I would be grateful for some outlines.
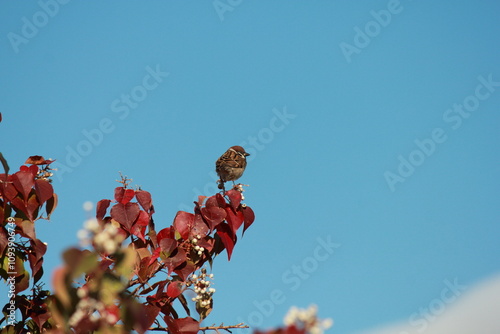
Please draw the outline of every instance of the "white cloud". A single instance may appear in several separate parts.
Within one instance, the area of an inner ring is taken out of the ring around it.
[[[360,332],[359,334],[450,334],[496,334],[500,333],[500,274],[474,286],[470,286],[455,302],[446,305],[446,310],[431,320],[420,318],[412,322],[409,318],[397,324],[389,325],[385,327]]]

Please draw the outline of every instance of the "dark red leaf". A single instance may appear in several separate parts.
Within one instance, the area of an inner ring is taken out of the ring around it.
[[[149,288],[152,291],[157,288],[156,294],[146,297],[148,302],[152,302],[154,303],[158,301],[161,301],[162,298],[163,300],[166,294],[164,290],[165,287],[168,282],[167,280],[163,280],[155,283]]]
[[[161,248],[156,248],[153,253],[148,263],[148,267],[149,266],[155,262],[160,255],[161,251],[162,251]]]
[[[215,196],[215,200],[216,200],[218,206],[222,208],[223,208],[228,205],[227,204],[224,197],[219,193],[218,192]],[[214,197],[213,195],[212,197]]]
[[[226,194],[229,198],[231,207],[236,211],[239,206],[242,199],[241,193],[239,191],[232,189],[228,191],[227,190]]]
[[[28,169],[31,173],[34,176],[32,177],[36,177],[39,171],[39,167],[35,165],[31,165],[33,166],[29,166]]]
[[[177,245],[178,245],[176,240],[168,238],[164,238],[159,242],[159,246],[161,249],[161,251],[165,252],[166,256],[170,256],[177,247]]]
[[[146,212],[141,210],[138,217],[133,226],[131,232],[135,235],[139,237],[144,243],[145,241],[145,235],[144,235],[146,228],[149,224],[150,218],[148,214]]]
[[[212,238],[211,237],[204,239],[206,238],[199,239],[197,245],[204,248],[209,252],[211,252],[214,246],[215,240]]]
[[[32,193],[29,198],[27,204],[27,212],[30,219],[31,220],[33,220],[37,217],[40,206],[39,204],[35,193]]]
[[[57,206],[58,202],[58,198],[56,194],[54,193],[52,197],[46,202],[46,208],[47,218],[51,219],[50,218],[50,216]]]
[[[201,212],[203,216],[209,224],[210,230],[212,230],[220,223],[226,218],[226,211],[223,209],[217,206],[211,206],[209,207],[205,207],[201,209]]]
[[[16,197],[10,201],[12,205],[16,210],[17,211],[24,214],[25,217],[30,220],[33,221],[33,218],[29,211],[26,203],[18,197]]]
[[[200,214],[198,213],[199,214],[195,214],[194,223],[194,225],[191,231],[191,236],[196,236],[198,235],[202,237],[206,236],[209,232],[210,231],[207,225]]]
[[[167,227],[169,228],[165,228],[159,231],[157,235],[157,241],[159,242],[164,238],[174,239],[174,231],[172,227]]]
[[[130,202],[134,197],[135,195],[135,191],[132,189],[126,189],[124,195],[124,196],[121,201],[122,204],[126,204]]]
[[[0,254],[4,254],[4,251],[8,244],[8,238],[9,236],[8,232],[4,226],[0,226]]]
[[[142,310],[142,314],[137,318],[142,322],[142,326],[140,327],[144,328],[145,332],[147,332],[147,329],[151,327],[151,326],[154,322],[160,311],[160,308],[156,306],[152,305],[141,305],[143,309]]]
[[[53,196],[54,191],[52,186],[48,181],[39,179],[40,180],[35,180],[35,189],[39,204],[41,205],[44,203]]]
[[[182,280],[186,280],[188,276],[194,272],[197,268],[192,261],[186,261],[184,262],[180,264],[182,265],[177,266],[174,271]]]
[[[34,185],[34,178],[32,174],[28,171],[19,171],[12,175],[12,181],[15,187],[22,195],[25,201],[29,200],[28,199],[28,196],[31,190]]]
[[[112,201],[108,199],[104,199],[97,202],[96,209],[96,217],[98,220],[102,220],[104,217],[109,206],[111,202]]]
[[[126,231],[130,231],[133,224],[139,215],[140,209],[138,204],[130,202],[125,205],[121,203],[118,203],[111,208],[111,217],[120,223],[124,227]]]
[[[173,271],[178,267],[182,265],[186,260],[186,252],[181,248],[177,248],[173,255],[165,259],[162,259],[163,263],[167,266],[168,272],[169,274]]]
[[[244,219],[243,212],[239,211],[234,212],[230,207],[226,207],[225,209],[227,216],[226,215],[226,220],[228,223],[234,235],[237,231],[242,224]]]
[[[147,275],[151,272],[148,270],[154,266],[149,265],[151,264],[151,258],[152,257],[148,256],[141,259],[139,265],[136,269],[135,272],[139,279],[143,281],[146,281],[147,277]]]
[[[181,282],[177,281],[173,281],[168,285],[167,290],[166,292],[168,296],[174,299],[178,297],[182,292],[183,290],[183,286]]]
[[[306,328],[299,328],[294,324],[288,326],[284,329],[283,334],[305,334],[309,331],[306,330]]]
[[[3,194],[8,201],[12,201],[18,194],[19,193],[15,186],[13,184],[13,175],[10,175],[7,183],[1,183],[0,181],[0,186],[4,187],[3,188]]]
[[[121,187],[116,187],[114,193],[114,198],[116,202],[120,203],[123,197],[125,190],[125,188]]]
[[[130,233],[137,236],[138,238],[144,242],[146,242],[145,237],[146,226],[141,226],[136,224],[130,229]]]
[[[21,229],[21,235],[26,238],[32,239],[36,239],[36,235],[35,231],[34,222],[33,222],[29,220],[22,220],[18,225]]]
[[[130,200],[132,200],[135,195],[135,191],[131,189],[126,189],[122,187],[117,187],[116,189],[115,187],[115,192],[114,196],[116,201],[125,205],[126,204],[130,202]]]
[[[43,255],[46,253],[47,247],[43,242],[38,239],[31,239],[30,242],[32,251],[28,254],[28,258],[32,273],[34,280],[35,284],[41,277],[43,273]]]
[[[180,235],[182,239],[186,240],[189,238],[190,232],[193,227],[194,223],[194,214],[183,211],[178,211],[174,220],[173,225],[175,229]]]
[[[194,319],[190,317],[175,319],[169,316],[165,318],[170,334],[197,334],[199,330],[199,322]]]
[[[231,228],[226,224],[222,223],[217,226],[217,234],[220,238],[227,251],[228,255],[228,260],[230,260],[232,253],[233,249],[237,239],[235,234],[233,234]]]
[[[144,226],[148,226],[150,219],[150,217],[146,212],[141,210],[134,225]]]
[[[217,196],[211,196],[206,200],[205,205],[206,208],[213,207],[225,207],[225,202],[222,196],[221,197],[224,202],[222,205],[219,202],[217,198]],[[219,195],[221,194],[216,194]]]
[[[146,191],[140,190],[139,190],[135,192],[135,197],[136,195],[137,200],[141,206],[148,214],[152,207],[152,198],[150,193]]]
[[[255,219],[255,215],[253,211],[250,207],[246,206],[247,207],[242,207],[241,210],[243,212],[244,218],[244,224],[243,233],[251,226]]]

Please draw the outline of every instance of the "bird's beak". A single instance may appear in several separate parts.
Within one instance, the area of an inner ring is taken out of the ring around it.
[[[250,156],[250,154],[245,152],[244,155],[245,156]]]

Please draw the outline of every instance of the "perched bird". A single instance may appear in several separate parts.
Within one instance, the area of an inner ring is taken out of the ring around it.
[[[216,172],[220,178],[222,184],[227,181],[234,181],[240,178],[245,170],[247,164],[246,157],[250,155],[249,153],[245,152],[244,148],[240,146],[231,146],[216,162]]]

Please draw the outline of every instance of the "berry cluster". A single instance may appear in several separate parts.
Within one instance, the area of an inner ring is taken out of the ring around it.
[[[191,299],[196,302],[198,307],[204,308],[211,307],[212,301],[212,297],[215,292],[215,288],[209,288],[212,282],[207,279],[213,279],[213,274],[207,274],[206,269],[202,267],[200,276],[194,274],[192,275],[189,282],[188,281],[188,286],[193,284],[194,288],[193,289],[196,294],[197,295]]]

